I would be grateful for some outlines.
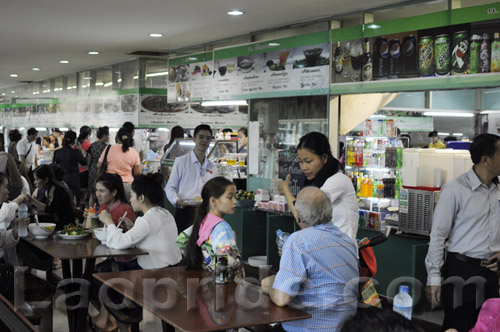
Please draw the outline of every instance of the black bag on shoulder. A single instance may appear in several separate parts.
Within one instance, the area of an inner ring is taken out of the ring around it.
[[[106,173],[107,169],[107,158],[111,145],[108,145],[106,148],[104,157],[101,166],[97,171],[96,177],[94,181],[93,186],[95,188],[97,182],[100,177]]]

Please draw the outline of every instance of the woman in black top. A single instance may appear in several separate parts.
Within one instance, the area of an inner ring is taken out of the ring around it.
[[[58,217],[55,221],[57,230],[63,229],[65,225],[71,224],[75,224],[75,214],[74,205],[70,194],[64,186],[55,179],[55,175],[50,165],[42,165],[37,168],[34,173],[35,184],[38,190],[45,189],[45,203],[39,201],[34,197],[30,197],[30,203],[35,206],[38,210],[46,212]]]
[[[72,131],[67,131],[64,136],[63,143],[63,147],[54,153],[53,163],[59,164],[64,169],[65,173],[64,180],[70,189],[76,201],[76,205],[79,206],[81,195],[80,188],[81,188],[78,165],[87,165],[86,152],[81,147],[78,141],[76,141],[76,133]],[[76,147],[74,148],[76,142]]]

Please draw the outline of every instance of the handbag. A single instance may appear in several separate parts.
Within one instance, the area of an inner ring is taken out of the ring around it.
[[[94,189],[96,185],[96,184],[101,176],[105,174],[107,170],[107,158],[111,145],[108,145],[106,148],[104,158],[100,168],[97,171],[96,177],[94,182],[93,184]]]
[[[14,297],[14,266],[9,264],[1,264],[0,267],[0,293],[5,297],[8,299],[13,299]]]

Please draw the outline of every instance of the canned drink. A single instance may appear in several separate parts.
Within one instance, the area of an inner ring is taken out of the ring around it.
[[[436,36],[434,44],[435,44],[435,52],[434,50],[435,60],[436,74],[441,75],[445,75],[449,74],[450,70],[450,40],[448,34],[444,34]]]
[[[494,35],[494,39],[492,43],[491,44],[491,72],[500,72],[500,33],[495,31]]]
[[[480,54],[481,38],[479,35],[475,34],[471,36],[470,49],[470,57],[469,70],[470,74],[475,74],[479,73],[480,69]]]
[[[480,73],[488,73],[490,70],[490,38],[489,34],[485,33],[484,32],[480,48],[480,53],[479,57],[480,63]]]
[[[470,48],[469,47],[469,36],[468,32],[464,31],[460,31],[453,34],[452,47],[452,59],[451,66],[452,64],[451,75],[463,74],[467,74],[469,59]]]
[[[373,79],[382,79],[387,78],[388,73],[389,61],[388,56],[389,58],[389,46],[386,37],[378,37],[375,42],[374,50],[373,63]]]
[[[434,76],[434,42],[431,36],[425,36],[420,38],[419,39],[419,71],[421,76]]]
[[[414,35],[410,34],[403,39],[402,48],[402,77],[414,77],[418,76],[417,67],[417,52],[416,39]]]
[[[392,39],[389,45],[389,64],[388,77],[392,78],[396,78],[399,77],[400,73],[400,61],[401,49],[401,45],[398,39],[397,38],[393,40]]]

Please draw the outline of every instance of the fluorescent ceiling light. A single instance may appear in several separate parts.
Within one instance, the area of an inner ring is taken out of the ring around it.
[[[270,47],[275,47],[280,46],[280,44],[275,42],[272,42],[270,43],[269,44]]]
[[[438,132],[438,135],[441,136],[448,136],[451,135],[447,132]]]
[[[7,94],[3,93],[2,92],[2,96],[5,96]]]
[[[91,77],[83,77],[83,80],[90,80],[93,78]]]
[[[196,57],[188,57],[187,60],[191,61],[195,61],[199,59]]]
[[[104,87],[108,87],[112,85],[112,82],[107,82],[109,83],[104,84]]]
[[[244,14],[244,12],[239,10],[234,10],[227,12],[228,15],[235,16],[239,16]]]
[[[464,134],[462,133],[453,133],[453,136],[464,136]]]
[[[60,60],[59,63],[64,64],[69,64],[69,60]]]
[[[209,101],[201,102],[201,105],[204,106],[244,106],[248,105],[246,101],[247,100],[227,100],[225,101]]]
[[[382,26],[375,24],[372,24],[365,26],[369,29],[378,29]]]
[[[158,73],[154,73],[146,74],[146,77],[150,77],[163,76],[168,75],[168,72],[156,72]]]
[[[112,132],[116,132],[120,129],[118,128],[109,128],[109,131]]]
[[[24,128],[26,127],[20,127],[19,130],[21,130],[21,131],[26,129]]]
[[[384,118],[388,117],[386,115],[376,114],[369,117],[372,118]]]
[[[474,115],[474,113],[466,112],[423,112],[424,116],[449,117],[473,117]]]
[[[36,127],[34,128],[38,131],[44,131],[48,129],[44,127],[43,127]]]
[[[11,91],[12,94],[15,94],[17,92],[15,91]]]
[[[159,33],[150,33],[149,36],[154,38],[158,38],[163,37],[163,34]]]
[[[138,79],[138,76],[133,76],[133,79]]]
[[[10,74],[10,77],[14,77],[12,78],[18,77],[18,74]]]
[[[496,93],[500,92],[500,89],[489,89],[483,92],[486,94],[495,93]]]
[[[104,82],[98,82],[94,85],[99,86],[104,86]]]
[[[63,127],[61,128],[60,126],[59,130],[62,131],[69,131],[69,128]]]
[[[40,71],[40,68],[36,67],[34,67],[33,66],[32,71]]]
[[[483,110],[485,111],[481,111],[480,114],[499,114],[500,112],[500,110]]]
[[[89,51],[88,54],[91,55],[98,55],[101,53],[98,51]]]

